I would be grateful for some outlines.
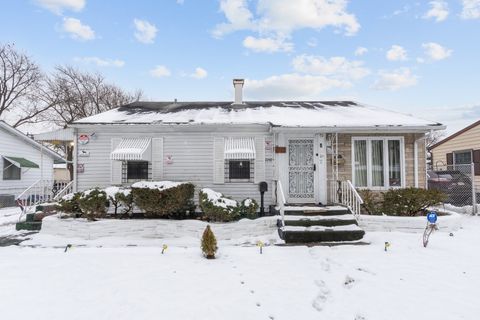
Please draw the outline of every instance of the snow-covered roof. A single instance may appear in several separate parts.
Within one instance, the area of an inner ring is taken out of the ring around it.
[[[385,109],[362,104],[350,101],[300,101],[246,102],[241,105],[234,105],[230,102],[143,102],[139,101],[89,117],[76,121],[74,124],[270,124],[274,126],[291,127],[386,127],[396,126],[417,127],[443,127],[440,123],[417,118],[409,115]]]
[[[60,162],[65,162],[65,159],[57,153],[47,147],[43,146],[39,143],[22,132],[12,127],[2,120],[0,120],[0,128],[14,136],[18,137],[19,138],[23,141],[40,151],[43,152],[51,157],[55,160],[62,161]]]

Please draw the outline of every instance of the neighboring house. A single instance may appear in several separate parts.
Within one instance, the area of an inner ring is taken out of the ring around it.
[[[235,102],[135,102],[73,123],[77,146],[75,158],[76,188],[80,190],[111,185],[128,185],[139,180],[158,180],[191,181],[198,187],[209,187],[239,201],[248,197],[260,200],[259,182],[266,181],[269,189],[265,196],[265,205],[276,204],[280,186],[288,203],[328,203],[332,201],[332,185],[339,180],[351,180],[355,187],[382,190],[411,186],[426,187],[425,132],[446,128],[438,123],[415,118],[411,116],[350,101],[269,101],[251,102],[242,100],[243,80],[234,80]]]
[[[471,163],[474,163],[475,184],[480,186],[480,120],[479,120],[442,140],[429,148],[432,158],[432,170],[443,170],[447,169],[452,170],[458,170],[463,171],[470,175],[471,173]]]
[[[26,135],[2,121],[0,121],[0,168],[1,172],[0,177],[0,206],[12,205],[12,199],[13,199],[38,180],[53,181],[53,166],[54,160],[62,161],[61,156],[49,149],[43,146]]]

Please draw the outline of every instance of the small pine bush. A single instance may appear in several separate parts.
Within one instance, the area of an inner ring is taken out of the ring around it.
[[[207,225],[207,226],[203,233],[201,241],[201,248],[204,255],[207,259],[215,259],[215,254],[218,248],[217,247],[217,242],[214,234],[209,225]]]
[[[240,212],[242,217],[247,217],[245,218],[253,219],[257,217],[257,211],[259,207],[258,203],[253,199],[246,199],[241,202],[240,207]]]
[[[120,205],[123,209],[122,213],[125,215],[130,215],[133,211],[134,204],[133,197],[132,193],[131,192],[127,194],[120,192],[114,195],[116,200]]]
[[[81,213],[81,211],[79,203],[80,198],[82,194],[81,192],[76,192],[78,193],[73,193],[66,195],[58,202],[57,209],[62,212],[70,214],[74,214]]]
[[[98,188],[88,190],[82,193],[79,199],[79,206],[83,214],[89,220],[93,221],[97,218],[105,216],[107,209],[108,205],[107,196],[105,191]]]

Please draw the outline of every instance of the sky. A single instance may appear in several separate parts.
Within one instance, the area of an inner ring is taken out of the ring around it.
[[[233,99],[232,78],[245,78],[245,100],[353,100],[411,114],[446,124],[449,134],[480,118],[480,64],[478,60],[480,49],[480,0],[438,0],[434,1],[376,0],[363,1],[355,0],[140,0],[135,1],[91,0],[36,0],[2,1],[0,28],[0,43],[14,43],[17,49],[27,53],[47,72],[59,65],[68,64],[84,70],[101,72],[110,81],[128,90],[142,89],[147,100],[224,101]]]

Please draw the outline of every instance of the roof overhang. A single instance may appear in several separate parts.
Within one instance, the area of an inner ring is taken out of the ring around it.
[[[4,122],[5,121],[0,120],[0,128],[2,128],[6,131],[24,141],[40,151],[43,152],[51,157],[55,160],[59,160],[65,162],[65,159],[57,153],[49,148],[44,146],[38,142],[34,140],[20,131],[10,126]]]

